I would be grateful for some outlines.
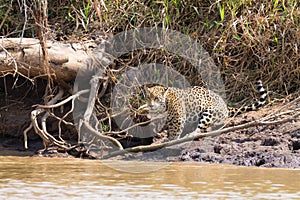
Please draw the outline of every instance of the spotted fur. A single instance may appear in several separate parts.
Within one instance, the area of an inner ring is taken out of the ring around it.
[[[228,107],[227,105],[221,97],[215,93],[203,87],[198,86],[182,89],[172,87],[154,86],[147,89],[149,96],[148,107],[153,111],[167,111],[168,139],[171,140],[176,139],[181,137],[184,127],[187,122],[191,123],[196,122],[198,123],[196,131],[201,131],[205,132],[207,128],[213,124],[220,122],[229,117],[235,116],[248,111],[256,110],[265,104],[267,93],[262,84],[262,81],[257,81],[256,85],[260,95],[259,101],[250,105],[238,108]]]

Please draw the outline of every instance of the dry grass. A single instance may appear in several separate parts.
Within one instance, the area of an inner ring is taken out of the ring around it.
[[[134,28],[153,26],[175,30],[188,35],[202,44],[209,53],[221,71],[227,90],[228,99],[237,102],[249,95],[254,96],[252,85],[256,79],[262,79],[272,92],[273,97],[284,97],[297,92],[300,84],[300,69],[299,65],[300,55],[299,51],[300,37],[300,4],[298,0],[263,0],[258,2],[253,0],[225,0],[219,1],[215,0],[197,1],[190,0],[138,1],[110,0],[106,1],[94,0],[77,1],[79,0],[61,1],[48,0],[48,13],[49,23],[52,33],[49,37],[58,40],[81,39],[85,37],[95,37],[99,34],[117,33]],[[14,4],[14,0],[11,8],[10,4],[1,0],[0,14],[3,18],[2,25],[2,34],[9,37],[14,36],[21,36],[22,30],[28,38],[37,36],[32,27],[33,23],[31,12],[31,0],[27,5],[27,26],[23,30],[25,11],[24,5]],[[192,69],[187,62],[166,54],[162,55],[161,51],[151,51],[148,55],[151,61],[160,61],[164,59],[164,63],[174,66],[181,72],[188,72]],[[126,62],[133,64],[140,63],[141,53],[137,52],[130,58],[126,57]],[[197,84],[199,77],[192,79],[192,84]],[[5,16],[9,8],[8,17]]]

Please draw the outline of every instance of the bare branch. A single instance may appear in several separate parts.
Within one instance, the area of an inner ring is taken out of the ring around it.
[[[272,121],[265,121],[257,120],[244,124],[239,125],[218,130],[205,133],[198,133],[195,135],[182,138],[177,140],[173,140],[171,141],[158,144],[155,144],[140,146],[124,149],[125,150],[116,151],[108,155],[102,157],[101,159],[106,159],[120,155],[123,155],[129,152],[141,152],[152,151],[166,147],[175,145],[183,143],[197,139],[208,137],[213,137],[218,136],[222,134],[238,130],[256,126],[275,125],[284,124],[282,123],[290,122],[295,120],[300,116],[300,112],[296,112],[295,114],[289,117],[281,119],[282,120]]]
[[[88,93],[89,91],[89,89],[85,89],[87,90],[83,90],[79,91],[75,94],[56,104],[42,105],[35,105],[36,107],[48,109],[46,108],[56,108],[62,106],[68,102],[76,98],[85,93]]]
[[[49,134],[47,130],[46,121],[48,117],[51,114],[47,113],[42,117],[42,128],[39,127],[37,117],[41,114],[46,111],[42,108],[39,107],[31,112],[31,123],[28,128],[26,128],[23,134],[24,134],[24,146],[26,149],[28,148],[27,143],[27,132],[33,127],[35,132],[42,138],[45,149],[47,148],[47,144],[51,144],[52,143],[55,145],[68,150],[69,146],[62,140],[60,141],[55,138],[50,134]],[[47,106],[50,106],[57,102],[57,101],[63,97],[64,91],[61,87],[58,93],[49,101]],[[81,91],[76,94],[71,96],[72,98],[76,98],[82,91]],[[69,101],[64,101],[67,102]]]
[[[102,134],[97,131],[90,126],[87,121],[84,121],[83,123],[86,127],[90,131],[94,134],[100,137],[100,139],[103,139],[108,140],[112,142],[114,144],[121,150],[123,150],[123,146],[121,145],[119,141],[112,137],[105,135]]]

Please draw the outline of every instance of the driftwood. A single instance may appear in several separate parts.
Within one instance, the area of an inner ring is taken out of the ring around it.
[[[48,76],[44,69],[43,64],[42,48],[39,40],[31,38],[0,38],[0,71],[3,76],[10,74],[14,75],[19,74],[29,79],[31,77],[47,78]],[[80,43],[66,43],[54,41],[46,41],[51,78],[57,82],[64,81],[66,82],[75,80],[76,76],[78,70],[85,66],[85,63],[93,49],[98,45],[92,41],[88,41]]]

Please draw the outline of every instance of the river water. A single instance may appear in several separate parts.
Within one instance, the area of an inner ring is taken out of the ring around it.
[[[0,199],[48,199],[142,199],[244,199],[300,199],[300,170],[290,169],[278,169],[254,168],[223,165],[216,165],[184,162],[172,163],[148,162],[118,161],[105,161],[73,159],[6,156],[0,156]]]

